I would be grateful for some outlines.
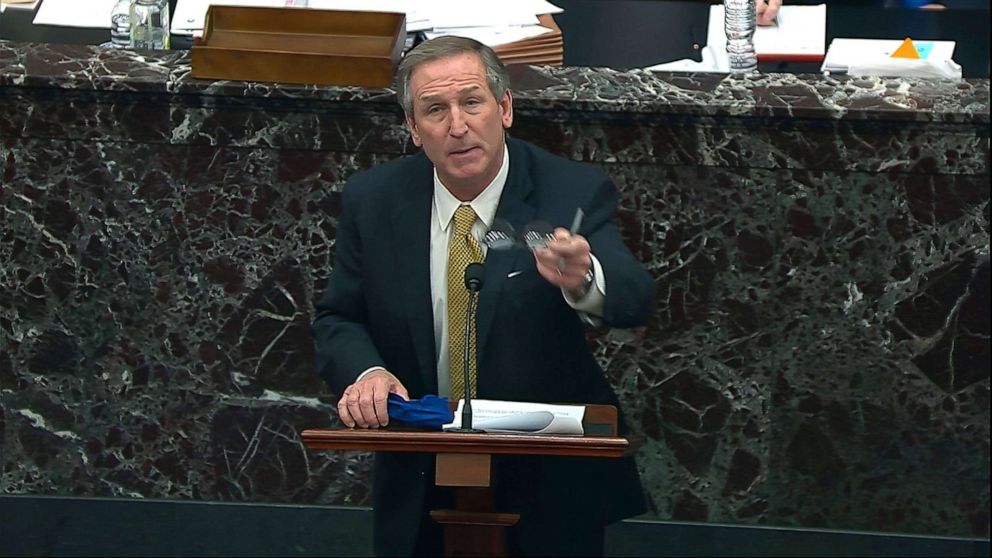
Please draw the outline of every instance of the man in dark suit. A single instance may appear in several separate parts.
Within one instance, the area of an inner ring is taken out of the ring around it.
[[[490,48],[468,39],[445,37],[423,43],[406,55],[398,71],[398,96],[415,144],[423,148],[421,153],[372,168],[348,180],[337,232],[335,264],[314,323],[320,372],[340,398],[338,409],[342,422],[349,427],[378,428],[389,424],[386,399],[390,392],[409,399],[436,393],[457,398],[463,390],[448,383],[467,382],[479,397],[499,400],[619,404],[616,396],[586,343],[583,320],[614,327],[643,325],[654,308],[654,282],[624,245],[613,219],[617,194],[611,181],[595,167],[565,160],[505,134],[514,117],[506,70]],[[507,457],[494,459],[496,503],[498,510],[522,514],[509,536],[510,552],[525,555],[602,554],[604,525],[645,511],[644,496],[633,459]],[[440,530],[429,518],[428,509],[451,506],[450,495],[434,486],[433,455],[385,452],[375,456],[373,492],[376,554],[440,554]],[[463,287],[462,249],[485,263],[486,279],[478,300],[476,365],[464,371],[459,353],[463,327],[454,325],[461,310],[449,313]],[[487,250],[478,240],[497,217],[519,228],[538,218],[558,227],[546,249]],[[575,235],[566,230],[580,207],[586,216]]]

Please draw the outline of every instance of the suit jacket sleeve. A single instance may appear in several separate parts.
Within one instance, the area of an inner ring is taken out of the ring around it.
[[[592,252],[600,262],[604,272],[606,283],[606,292],[602,320],[605,327],[626,328],[644,325],[652,314],[655,304],[654,281],[627,247],[622,238],[616,222],[617,191],[615,185],[597,168],[597,184],[585,208],[586,214],[581,232],[586,236]]]
[[[358,178],[349,181],[344,190],[341,214],[336,231],[335,262],[324,293],[316,305],[313,330],[317,352],[318,371],[335,393],[340,393],[363,371],[373,366],[383,366],[383,361],[370,336],[366,324],[368,312],[362,277],[362,240],[356,223],[364,210],[361,187]]]

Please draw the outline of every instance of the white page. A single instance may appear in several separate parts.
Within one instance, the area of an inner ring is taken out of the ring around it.
[[[822,71],[843,72],[862,75],[877,75],[960,78],[960,68],[952,59],[955,46],[954,41],[914,41],[917,51],[921,51],[921,59],[891,58],[891,54],[902,44],[903,39],[857,39],[835,38],[831,43],[821,68]]]
[[[402,13],[406,14],[412,11],[416,11],[416,7],[414,3],[407,0],[310,0],[309,7],[316,9],[338,10],[361,11],[372,11],[396,13]]]
[[[203,28],[203,22],[206,11],[211,2],[208,0],[178,0],[176,6],[175,12],[172,16],[171,23],[171,27],[173,32],[185,30],[199,30]]]
[[[432,0],[424,4],[434,28],[475,27],[521,25],[531,25],[539,23],[536,14],[530,10],[526,3],[515,0],[502,0],[498,3],[487,0]]]
[[[823,55],[825,51],[826,31],[826,4],[811,6],[782,6],[777,17],[777,24],[772,26],[757,26],[754,37],[755,50],[758,55]],[[727,42],[724,24],[724,5],[712,5],[710,12],[707,45],[712,47],[716,51],[725,51]]]
[[[34,25],[51,25],[67,27],[102,28],[110,30],[110,14],[117,0],[44,0],[38,10],[33,21]]]
[[[562,13],[562,9],[544,0],[502,0],[495,2],[488,0],[405,0],[418,6],[418,10],[429,22],[429,28],[442,29],[469,27],[497,27],[538,24],[537,15]]]
[[[708,45],[702,49],[702,60],[698,61],[688,58],[646,67],[645,70],[652,71],[695,72],[710,72],[725,73],[729,72],[729,58],[724,50],[716,51],[712,46]]]
[[[203,30],[204,20],[208,7],[212,5],[271,7],[304,7],[308,6],[308,0],[177,0],[176,9],[171,19],[171,31],[178,34],[182,34],[195,30]]]
[[[903,39],[858,39],[836,38],[832,41],[823,66],[846,66],[866,58],[890,58],[892,53],[902,44]],[[925,60],[938,62],[952,59],[955,46],[955,41],[930,41],[913,41],[918,50],[925,49]]]
[[[526,26],[490,27],[472,27],[441,29],[435,29],[424,34],[429,40],[441,36],[458,36],[471,38],[491,47],[497,46],[531,38],[551,32],[551,29],[538,25]]]
[[[433,26],[428,14],[421,8],[425,3],[424,1],[406,0],[310,0],[310,7],[316,9],[362,11],[371,11],[395,13],[406,13],[406,32],[411,32],[429,29]]]
[[[268,7],[304,7],[314,9],[362,11],[375,11],[406,14],[406,28],[407,32],[429,29],[431,25],[424,15],[419,14],[416,8],[416,3],[410,0],[178,0],[172,26],[173,33],[186,34],[202,30],[207,9],[211,5],[259,6]]]
[[[755,50],[760,55],[778,54],[787,55],[823,55],[826,50],[826,20],[827,6],[823,4],[812,6],[782,6],[777,17],[777,25],[757,27],[754,38]]]
[[[547,13],[561,13],[561,9],[543,0],[506,0],[496,3],[485,0],[178,0],[172,26],[173,32],[181,33],[202,30],[208,5],[303,6],[314,9],[389,12],[406,14],[406,32],[422,31],[436,28],[446,28],[536,25],[538,21],[536,15]]]
[[[539,431],[546,428],[551,425],[555,418],[553,413],[546,411],[536,411],[485,419],[473,420],[473,428],[489,431],[526,432],[532,432]]]
[[[483,420],[473,421],[473,428],[487,432],[506,433],[551,434],[578,435],[583,434],[582,424],[573,418],[556,416],[552,413],[547,411],[537,411]]]
[[[473,427],[481,429],[489,421],[495,421],[496,430],[521,432],[582,434],[582,421],[586,407],[582,405],[562,405],[477,399],[472,399]],[[444,425],[444,430],[461,427],[461,413],[465,400],[460,400],[452,423]],[[555,418],[548,423],[546,413],[550,413]],[[507,428],[512,425],[520,428]]]
[[[555,14],[564,12],[563,9],[551,3],[544,0],[523,0],[527,5],[527,9],[538,15],[547,14]]]

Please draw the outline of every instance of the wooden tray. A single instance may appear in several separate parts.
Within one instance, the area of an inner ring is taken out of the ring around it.
[[[304,84],[388,87],[401,56],[406,36],[404,13],[366,12],[287,8],[211,5],[206,14],[203,39],[193,46],[191,76],[200,78]]]

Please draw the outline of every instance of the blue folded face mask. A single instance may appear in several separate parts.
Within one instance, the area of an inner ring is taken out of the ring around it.
[[[441,431],[442,426],[453,421],[454,415],[449,406],[449,398],[427,395],[418,400],[405,400],[397,394],[389,393],[387,401],[387,410],[390,420],[396,420],[410,425],[421,426]]]

